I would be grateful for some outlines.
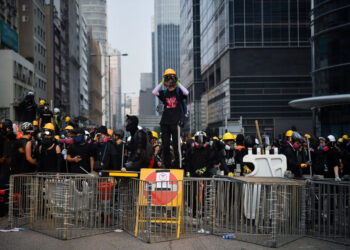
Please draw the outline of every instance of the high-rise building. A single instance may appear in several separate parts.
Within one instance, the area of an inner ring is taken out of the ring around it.
[[[89,93],[89,118],[93,125],[98,126],[102,124],[102,118],[103,114],[102,109],[102,96],[101,81],[102,77],[101,68],[101,63],[102,57],[100,56],[102,48],[100,43],[98,43],[93,39],[91,29],[90,27],[89,36],[89,49],[90,53],[89,60],[89,89],[88,87]]]
[[[255,120],[259,121],[261,132],[277,138],[286,130],[295,127],[300,131],[310,131],[312,124],[311,112],[297,110],[288,106],[288,102],[296,98],[311,96],[310,57],[310,23],[309,19],[310,7],[310,0],[226,0],[216,1],[202,0],[200,4],[201,56],[201,73],[204,84],[204,92],[201,99],[202,115],[202,128],[212,129],[214,133],[219,134],[223,133],[230,123],[242,119],[245,134],[256,135]]]
[[[189,121],[186,125],[183,131],[193,133],[201,129],[201,111],[200,107],[201,99],[201,95],[203,91],[203,83],[201,79],[200,43],[200,0],[193,0],[189,1],[185,0],[181,0],[180,3],[180,44],[180,61],[181,81],[184,86],[188,89],[190,93],[187,99],[187,107],[190,112]]]
[[[164,71],[168,68],[173,68],[177,73],[180,78],[180,56],[179,35],[180,13],[180,0],[154,0],[155,7],[154,12],[155,42],[155,82],[159,83],[162,79]]]
[[[290,102],[290,106],[313,110],[315,119],[315,131],[317,136],[325,136],[331,134],[339,136],[350,132],[350,84],[349,86],[350,79],[350,17],[349,19],[350,8],[349,1],[345,0],[339,1],[311,0],[312,7],[311,12],[312,69],[313,89],[313,97],[296,100]]]
[[[84,120],[88,118],[89,107],[88,92],[88,60],[89,56],[88,35],[88,31],[87,24],[84,17],[81,11],[79,16],[80,30],[79,38],[80,42],[80,55],[79,53],[80,59],[80,107],[79,105],[80,111],[80,117]]]
[[[34,75],[35,81],[34,88],[36,100],[43,99],[47,100],[47,86],[46,73],[47,69],[46,62],[46,24],[45,26],[46,17],[45,2],[41,0],[18,0],[19,8],[18,7],[19,15],[18,25],[19,27],[19,53],[34,65],[35,77]]]
[[[122,127],[121,110],[122,107],[121,102],[121,56],[120,52],[116,49],[111,49],[110,47],[109,56],[110,70],[109,74],[110,80],[110,89],[111,87],[110,94],[111,100],[112,106],[111,104],[112,128],[114,129]]]
[[[108,53],[107,34],[107,11],[106,0],[79,0],[82,11],[87,23],[89,27],[92,27],[92,35],[95,41],[101,44],[102,49],[101,53],[102,59],[101,61],[102,65],[102,72],[103,78],[101,84],[102,84],[103,100],[103,124],[111,127],[112,119],[108,116],[110,115],[109,94],[110,93],[109,86],[109,78],[108,80],[109,72],[108,74],[109,69],[107,51]]]
[[[152,73],[141,73],[140,78],[140,83],[141,87],[139,95],[139,114],[142,116],[150,116],[154,114],[153,111],[154,111],[153,107],[154,103],[153,102],[154,96],[152,93],[153,87],[154,85],[152,79]]]
[[[152,88],[154,88],[157,84],[155,74],[156,73],[155,70],[155,31],[154,16],[152,16],[151,19],[151,34],[152,52]],[[153,96],[152,101],[152,115],[156,115],[156,96]]]

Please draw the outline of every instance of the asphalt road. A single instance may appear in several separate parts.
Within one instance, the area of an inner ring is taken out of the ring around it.
[[[200,236],[192,238],[159,243],[148,244],[137,239],[125,232],[117,233],[115,232],[69,240],[65,241],[56,239],[52,237],[36,232],[29,230],[6,233],[0,233],[0,249],[7,249],[11,250],[24,249],[26,250],[39,249],[61,250],[66,249],[80,249],[87,250],[91,249],[95,250],[116,249],[147,249],[154,250],[179,249],[183,250],[192,249],[204,250],[209,249],[237,249],[242,250],[249,249],[271,249],[260,246],[235,240],[228,240],[212,235]],[[335,250],[346,249],[350,249],[350,247],[325,241],[308,238],[303,238],[283,246],[277,249],[306,249],[310,250],[317,249],[330,249]],[[1,229],[5,228],[7,224],[6,218],[0,218],[0,223]]]

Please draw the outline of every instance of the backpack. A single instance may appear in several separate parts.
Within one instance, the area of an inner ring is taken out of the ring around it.
[[[175,90],[176,92],[176,97],[180,105],[181,115],[181,120],[183,123],[187,121],[189,116],[187,106],[186,99],[184,99],[180,100],[180,88],[178,87],[177,86]],[[165,89],[164,91],[164,95],[165,97],[168,90],[168,89]]]
[[[135,140],[135,143],[143,145],[144,148],[142,149],[143,153],[142,152],[142,157],[145,162],[149,162],[152,160],[153,156],[153,147],[150,141],[149,135],[148,135],[147,131],[142,128],[142,129],[137,130],[134,136],[133,136]]]

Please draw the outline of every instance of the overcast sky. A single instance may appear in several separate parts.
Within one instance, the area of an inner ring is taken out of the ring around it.
[[[152,72],[152,58],[151,35],[151,18],[154,12],[154,0],[107,0],[108,37],[108,41],[112,48],[117,49],[122,53],[128,53],[128,57],[121,57],[122,83],[122,92],[135,92],[134,96],[139,95],[140,85],[140,72]]]

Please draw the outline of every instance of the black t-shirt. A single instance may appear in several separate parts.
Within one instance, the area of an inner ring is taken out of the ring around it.
[[[69,147],[68,152],[68,153],[73,159],[75,156],[79,156],[83,159],[79,162],[71,162],[70,165],[72,174],[73,173],[87,173],[80,168],[80,167],[84,168],[87,172],[91,172],[90,163],[90,157],[93,157],[94,155],[93,149],[91,145],[87,143],[81,145],[74,143]]]
[[[164,111],[161,120],[160,124],[167,125],[177,125],[181,118],[181,110],[179,100],[182,100],[186,98],[183,94],[181,90],[179,92],[179,97],[177,97],[176,89],[172,91],[167,90],[165,95],[164,91],[160,91],[158,97],[163,103],[164,105]]]
[[[40,117],[42,120],[42,125],[45,125],[47,123],[51,123],[51,118],[53,117],[53,113],[49,110],[45,111],[43,111],[40,113]]]

